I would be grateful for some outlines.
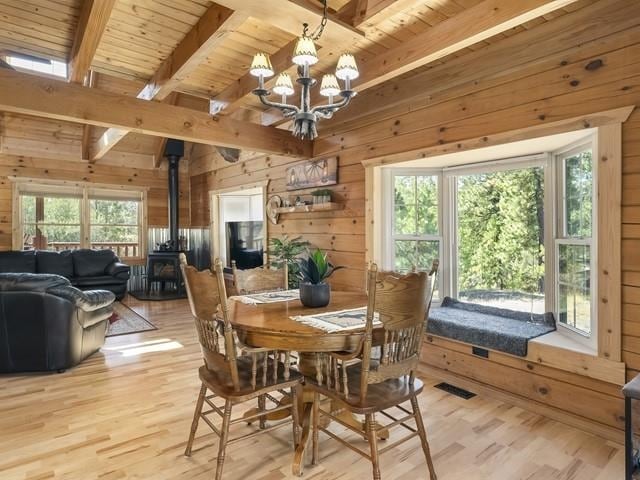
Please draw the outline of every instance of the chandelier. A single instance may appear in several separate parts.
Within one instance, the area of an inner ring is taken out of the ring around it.
[[[297,67],[298,77],[295,82],[301,86],[299,106],[287,103],[287,98],[296,92],[290,75],[285,72],[279,74],[273,88],[273,93],[280,96],[280,102],[273,102],[267,98],[272,94],[265,86],[265,79],[275,75],[268,53],[258,53],[254,56],[250,69],[250,74],[258,78],[258,87],[252,91],[264,105],[281,110],[284,117],[293,119],[293,135],[301,139],[313,139],[317,137],[317,123],[319,119],[330,119],[336,111],[346,106],[357,93],[351,89],[351,81],[359,77],[359,73],[354,56],[348,53],[342,54],[339,58],[335,73],[323,75],[319,92],[322,96],[327,97],[327,103],[313,107],[311,105],[311,88],[318,82],[310,75],[310,67],[319,61],[314,42],[320,38],[327,22],[327,1],[323,0],[324,9],[322,21],[313,33],[308,33],[308,24],[303,24],[303,34],[298,39],[293,54],[292,61]],[[342,89],[338,79],[342,81]],[[336,97],[341,97],[336,101]]]

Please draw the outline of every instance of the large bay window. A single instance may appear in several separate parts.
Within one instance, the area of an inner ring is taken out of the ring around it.
[[[554,312],[560,331],[591,347],[596,345],[596,310],[592,293],[595,283],[595,194],[596,174],[592,160],[592,143],[584,140],[567,150],[475,164],[434,169],[422,168],[386,168],[383,173],[384,193],[382,204],[384,219],[382,251],[383,268],[401,271],[428,270],[434,257],[441,259],[439,299],[449,296],[465,301],[532,313]]]
[[[14,210],[14,220],[17,225],[14,241],[14,249],[39,249],[62,250],[82,248],[111,249],[120,257],[132,259],[144,257],[144,234],[143,230],[144,218],[144,191],[53,185],[38,185],[31,183],[17,183]]]

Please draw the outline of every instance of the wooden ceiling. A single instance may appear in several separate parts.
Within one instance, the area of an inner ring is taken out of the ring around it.
[[[266,51],[272,55],[276,69],[291,65],[288,56],[301,26],[297,19],[307,18],[313,29],[317,23],[321,9],[319,0],[259,0],[219,0],[219,6],[205,0],[0,0],[0,51],[14,52],[65,61],[73,60],[80,70],[72,73],[84,77],[81,56],[88,60],[87,67],[98,73],[94,88],[134,97],[159,100],[201,110],[207,108],[209,99],[220,100],[222,115],[269,124],[278,119],[277,115],[247,115],[246,112],[264,112],[264,107],[251,95],[247,95],[254,83],[246,74],[253,55],[256,51]],[[363,78],[367,76],[366,68],[388,55],[400,50],[412,40],[422,38],[437,26],[462,16],[468,10],[492,3],[509,5],[509,0],[329,0],[329,7],[332,17],[320,43],[320,62],[314,69],[314,77],[333,70],[338,56],[344,49],[353,52],[363,67]],[[485,46],[589,4],[592,0],[523,0],[535,14],[498,33],[444,52],[425,64],[389,73],[388,78],[413,75],[453,56],[466,55]],[[153,141],[136,139],[136,134],[121,130],[106,135],[119,134],[112,146],[140,149],[156,145]],[[208,39],[200,38],[212,21],[202,22],[213,10],[219,15]],[[162,95],[145,96],[143,89],[159,85],[169,81]],[[197,61],[177,73],[176,64],[184,61],[185,52],[190,55],[196,54]],[[96,127],[89,133],[94,142],[105,141],[105,129]],[[181,96],[168,98],[169,91],[179,91]],[[381,87],[374,80],[371,91]],[[553,8],[544,10],[545,4],[554,4]],[[79,36],[84,38],[85,44],[79,44]],[[87,39],[87,33],[96,37]]]

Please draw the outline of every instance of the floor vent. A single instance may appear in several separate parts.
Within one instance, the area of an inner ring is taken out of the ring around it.
[[[440,389],[446,392],[457,396],[466,400],[473,398],[476,394],[461,388],[455,386],[445,382],[435,385],[435,389],[436,388]]]

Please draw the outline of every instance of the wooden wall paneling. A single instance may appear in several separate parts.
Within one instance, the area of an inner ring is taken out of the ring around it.
[[[597,163],[598,193],[598,212],[606,212],[606,215],[598,214],[597,239],[597,256],[598,268],[597,283],[598,305],[597,309],[598,355],[618,362],[621,358],[622,343],[621,321],[621,214],[622,181],[621,177],[622,165],[622,124],[604,125],[598,129],[597,148],[599,158],[595,159]],[[640,343],[637,348],[640,352]]]
[[[433,345],[425,345],[422,351],[421,359],[426,365],[455,373],[475,381],[515,394],[532,402],[539,402],[584,418],[596,423],[619,429],[623,427],[624,411],[622,398],[549,377],[543,376],[526,370],[522,370],[452,350]]]
[[[583,93],[587,98],[592,97],[602,98],[601,90],[594,90],[602,84],[629,81],[631,85],[638,80],[633,78],[640,73],[640,62],[634,63],[625,60],[640,57],[640,45],[634,45],[607,53],[594,52],[603,63],[603,67],[591,71],[584,68],[590,61],[581,59],[574,63],[558,62],[552,70],[512,81],[507,85],[500,85],[467,95],[463,104],[456,98],[424,108],[418,108],[405,114],[400,118],[391,118],[348,132],[344,132],[318,140],[314,147],[318,156],[355,147],[359,145],[383,143],[385,139],[398,138],[416,131],[422,131],[431,126],[439,126],[437,142],[451,136],[451,129],[442,126],[438,119],[447,118],[450,123],[456,120],[467,120],[472,124],[473,118],[484,114],[498,112],[512,107],[515,99],[522,105],[539,105],[549,97],[570,99]],[[543,107],[537,109],[539,121],[548,119]]]
[[[508,82],[514,78],[527,76],[534,72],[552,69],[565,60],[574,61],[595,56],[602,38],[629,29],[632,37],[638,24],[635,6],[624,0],[614,2],[599,2],[551,22],[545,22],[519,35],[494,43],[487,48],[473,54],[472,59],[465,55],[451,59],[412,76],[406,75],[364,92],[353,101],[349,108],[338,112],[332,122],[325,124],[321,135],[325,136],[337,131],[343,132],[404,112],[414,110],[413,104],[424,106],[463,94],[461,88],[470,93],[490,86]],[[393,107],[404,105],[404,110],[393,111]],[[615,50],[615,46],[604,51]],[[446,96],[447,91],[451,92],[451,96]],[[599,31],[595,37],[593,31]]]
[[[450,145],[449,151],[454,151],[468,139],[479,139],[478,146],[492,144],[492,138],[506,131],[525,129],[538,124],[542,129],[556,121],[568,120],[580,115],[587,116],[593,112],[601,112],[611,108],[620,108],[638,103],[637,87],[640,83],[640,77],[635,76],[573,93],[546,98],[529,104],[519,104],[497,112],[489,112],[485,114],[457,121],[443,121],[441,125],[385,140],[369,142],[341,152],[343,156],[354,156],[362,160],[369,158],[412,159],[428,156],[429,149]]]
[[[490,361],[498,363],[502,365],[558,380],[566,383],[600,392],[615,397],[619,396],[621,383],[623,379],[624,367],[617,362],[605,362],[604,369],[602,365],[596,366],[597,373],[594,369],[594,375],[576,375],[578,369],[584,367],[577,365],[572,366],[567,364],[560,368],[537,358],[538,351],[533,351],[523,358],[490,349],[489,356]],[[471,346],[465,343],[432,335],[427,335],[425,346],[432,345],[451,350],[464,354],[472,354]],[[615,383],[608,380],[609,375],[615,376]],[[592,364],[591,359],[585,359],[585,363]]]
[[[45,181],[62,181],[70,183],[86,182],[98,185],[131,186],[147,189],[147,217],[146,222],[149,227],[166,227],[168,219],[167,190],[167,169],[152,169],[149,161],[139,162],[136,156],[125,165],[112,166],[105,163],[96,164],[82,163],[78,161],[64,161],[57,159],[38,158],[0,154],[0,250],[8,250],[12,248],[13,208],[14,200],[11,192],[13,183],[7,177],[26,178]],[[181,227],[188,227],[190,223],[190,213],[189,178],[188,169],[181,169],[180,188],[180,209]]]

